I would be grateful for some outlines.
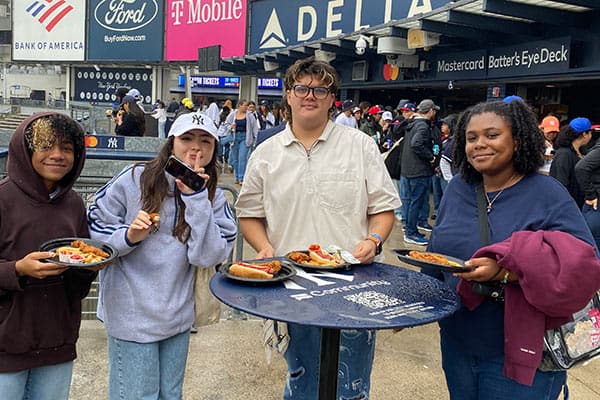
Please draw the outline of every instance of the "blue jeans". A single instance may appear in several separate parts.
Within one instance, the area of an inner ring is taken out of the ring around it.
[[[235,138],[232,146],[230,150],[230,164],[233,168],[235,177],[237,181],[243,181],[248,157],[248,148],[245,143],[246,138],[244,133],[236,132]]]
[[[592,206],[584,204],[582,208],[582,213],[587,224],[594,238],[596,245],[596,247],[600,249],[600,209],[594,210]]]
[[[220,137],[219,141],[218,152],[218,156],[220,161],[224,163],[228,162],[231,143],[233,142],[233,135],[228,135],[226,136]]]
[[[147,343],[140,343],[121,340],[109,335],[108,340],[109,370],[109,400],[180,400],[182,396],[182,391],[189,344],[189,331],[188,331],[157,342]]]
[[[289,345],[285,355],[288,367],[288,372],[283,400],[302,400],[318,398],[318,388],[321,330],[320,328],[294,324],[288,324],[288,331],[290,338]],[[367,330],[342,330],[340,337],[340,350],[337,397],[339,399],[368,399],[370,387],[370,376],[374,357],[375,343],[375,331]]]
[[[405,222],[407,221],[408,208],[409,202],[409,187],[407,178],[401,177],[400,181],[394,181],[399,183],[399,195],[401,199],[402,204],[400,210],[401,219]],[[425,200],[422,205],[417,218],[417,222],[420,223],[428,222],[429,214],[429,209],[428,192]]]
[[[166,131],[165,129],[166,125],[166,121],[160,122],[159,120],[158,125],[158,137],[164,139],[166,138]]]
[[[444,371],[451,400],[556,400],[565,386],[566,393],[566,371],[548,372],[537,371],[532,386],[523,385],[503,375],[503,365],[504,359],[503,355],[487,358],[472,356],[463,352],[461,348],[441,334],[442,366]]]
[[[4,399],[19,400],[42,400],[46,399],[59,400],[68,400],[73,366],[73,361],[64,363],[40,367],[16,372],[0,373],[0,397]]]
[[[418,222],[426,222],[427,218],[423,219],[423,212],[426,208],[428,216],[429,207],[428,198],[431,181],[430,175],[425,177],[406,178],[408,189],[408,207],[406,223],[404,229],[406,235],[410,236],[418,234],[417,225]]]
[[[395,186],[401,201],[401,206],[394,210],[395,217],[396,216],[400,216],[403,221],[405,220],[405,213],[404,209],[405,209],[404,205],[406,200],[405,196],[404,198],[405,193],[403,193],[402,188],[401,181],[402,183],[402,178],[398,180],[394,179],[392,180]]]

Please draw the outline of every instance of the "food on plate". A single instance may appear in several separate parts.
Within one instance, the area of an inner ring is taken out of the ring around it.
[[[90,253],[98,256],[104,258],[108,258],[110,255],[104,251],[94,246],[88,244],[81,240],[78,240],[71,242],[71,246],[79,249],[84,253]]]
[[[313,243],[308,248],[308,252],[292,252],[288,254],[288,258],[292,261],[301,264],[312,266],[338,266],[345,263],[339,254],[332,254],[322,249],[319,244]]]
[[[439,254],[427,252],[424,252],[413,250],[408,253],[408,256],[419,260],[431,263],[451,266],[458,267],[462,266],[460,264],[453,261],[448,260],[445,256]]]
[[[58,255],[59,260],[62,262],[77,264],[88,264],[101,262],[110,257],[110,255],[101,249],[88,244],[81,240],[77,240],[70,243],[70,246],[62,246],[53,251]]]
[[[238,277],[254,279],[272,279],[275,274],[281,270],[281,263],[275,260],[261,263],[253,263],[239,262],[232,264],[229,268],[229,272],[230,274]]]
[[[310,261],[311,259],[309,255],[305,253],[301,252],[292,252],[290,253],[289,253],[288,257],[291,261],[299,263],[305,263]]]

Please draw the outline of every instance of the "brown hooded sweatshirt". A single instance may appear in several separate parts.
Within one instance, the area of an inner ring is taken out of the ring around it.
[[[54,113],[39,113],[27,118],[15,131],[9,144],[7,168],[8,177],[0,181],[0,372],[11,372],[67,362],[76,358],[76,344],[81,318],[81,300],[85,297],[96,274],[85,270],[69,269],[60,275],[41,279],[16,275],[15,262],[33,251],[39,251],[41,245],[51,239],[67,237],[89,237],[84,203],[72,187],[82,170],[85,158],[85,149],[76,149],[73,169],[61,180],[58,194],[51,199],[41,177],[34,170],[24,134],[25,128],[36,119]]]

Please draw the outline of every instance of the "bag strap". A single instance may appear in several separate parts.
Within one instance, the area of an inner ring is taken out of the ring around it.
[[[479,221],[480,233],[480,238],[483,246],[487,246],[489,243],[489,229],[488,216],[486,206],[486,202],[487,200],[485,196],[483,183],[480,184],[482,185],[478,185],[476,190],[477,194],[478,217]]]

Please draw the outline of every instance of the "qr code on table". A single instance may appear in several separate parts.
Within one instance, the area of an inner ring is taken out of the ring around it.
[[[369,308],[374,309],[379,309],[397,305],[402,304],[402,301],[396,298],[394,298],[382,293],[374,291],[366,291],[358,293],[344,296],[345,299]]]

